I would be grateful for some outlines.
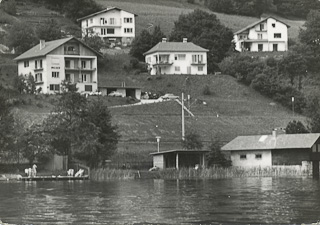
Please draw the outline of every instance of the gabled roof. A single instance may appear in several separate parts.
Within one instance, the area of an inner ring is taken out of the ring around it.
[[[283,134],[275,136],[271,135],[267,135],[245,136],[239,136],[227,144],[222,147],[221,150],[229,151],[242,150],[264,150],[287,149],[300,149],[311,148],[314,143],[319,139],[320,133],[308,133],[306,134]]]
[[[261,23],[266,21],[270,18],[276,19],[275,20],[280,22],[284,24],[289,28],[291,27],[287,24],[274,17],[270,16],[266,18],[255,22],[238,31],[233,34],[237,34],[242,33],[245,31],[252,28],[253,27]]]
[[[88,18],[98,15],[102,13],[103,13],[114,10],[123,11],[133,14],[134,16],[138,16],[137,15],[128,11],[121,9],[117,7],[108,7],[105,9],[92,14],[86,16],[81,18],[77,19],[77,21],[81,21]]]
[[[64,44],[73,39],[81,43],[94,52],[98,55],[102,56],[102,54],[93,49],[86,44],[80,40],[74,37],[67,37],[69,38],[65,38],[52,41],[45,42],[45,44],[44,48],[40,49],[40,44],[37,45],[25,52],[20,55],[13,60],[19,61],[20,60],[38,57],[44,56],[48,54],[52,51]]]
[[[210,50],[206,49],[205,49],[191,42],[184,42],[186,43],[180,42],[160,42],[148,51],[143,54],[146,55],[157,52],[207,52]]]
[[[158,155],[172,153],[193,153],[191,154],[198,153],[203,153],[201,154],[209,152],[209,150],[189,150],[181,149],[177,149],[175,150],[169,150],[157,152],[149,153],[152,155]]]

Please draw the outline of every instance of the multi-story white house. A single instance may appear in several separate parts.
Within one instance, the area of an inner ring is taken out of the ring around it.
[[[179,74],[202,75],[207,75],[207,54],[208,50],[196,45],[191,42],[187,42],[186,38],[183,39],[183,42],[167,42],[165,37],[161,42],[160,42],[144,54],[146,62],[151,75],[170,74]]]
[[[135,36],[135,18],[137,15],[126,11],[116,7],[111,7],[76,20],[81,22],[82,33],[82,37],[89,35],[98,35],[104,40],[110,43],[123,44],[121,45],[127,44],[131,44],[131,43]]]
[[[69,81],[76,84],[79,92],[87,91],[90,92],[96,92],[98,87],[97,72],[97,56],[101,56],[101,54],[91,48],[81,41],[73,37],[72,37],[46,42],[42,39],[39,44],[15,58],[18,64],[18,75],[32,75],[35,80],[37,90],[43,93],[57,93],[61,92],[61,82],[64,80]]]
[[[283,22],[273,17],[267,17],[248,26],[234,33],[235,49],[240,52],[248,51],[251,52],[256,52],[261,51],[261,52],[284,51],[288,51],[288,29],[290,26]]]

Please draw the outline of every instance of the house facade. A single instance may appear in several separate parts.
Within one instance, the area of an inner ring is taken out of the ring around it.
[[[82,37],[89,35],[97,35],[107,42],[122,45],[130,45],[135,37],[135,18],[137,15],[126,11],[116,7],[111,7],[84,17],[77,20],[81,23]]]
[[[99,53],[92,49],[81,41],[73,37],[66,38],[47,42],[41,40],[39,44],[19,56],[15,59],[18,65],[18,75],[33,75],[36,84],[36,88],[39,93],[50,93],[48,94],[59,93],[63,90],[61,84],[64,80],[75,84],[79,92],[87,91],[90,92],[96,92],[98,87],[97,72],[97,56],[102,55]]]
[[[274,131],[272,135],[241,136],[239,136],[221,148],[221,150],[230,152],[231,161],[233,166],[240,167],[268,167],[280,165],[302,165],[303,162],[320,161],[320,133],[296,134],[285,134],[279,135]]]
[[[167,42],[165,38],[163,38],[162,42],[159,43],[144,54],[150,75],[177,74],[200,75],[207,75],[207,54],[208,50],[196,45],[191,42],[187,42],[187,39],[185,39],[181,42]]]
[[[235,49],[240,52],[246,52],[244,51],[255,52],[263,52],[284,51],[288,51],[288,29],[290,26],[283,22],[273,17],[267,17],[248,26],[234,33],[234,37]]]

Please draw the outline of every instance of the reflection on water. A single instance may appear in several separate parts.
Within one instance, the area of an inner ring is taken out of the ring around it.
[[[240,224],[238,223],[289,223],[308,223],[315,222],[320,219],[320,181],[310,179],[240,178],[238,179],[204,180],[143,180],[100,182],[81,181],[53,182],[6,182],[0,183],[0,219],[9,223],[26,224],[130,224],[146,222],[150,223],[185,224],[208,224],[216,222]]]

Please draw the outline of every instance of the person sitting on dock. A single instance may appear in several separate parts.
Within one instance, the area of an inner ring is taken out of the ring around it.
[[[74,174],[74,169],[69,169],[67,172],[68,177],[69,176],[73,176]]]

